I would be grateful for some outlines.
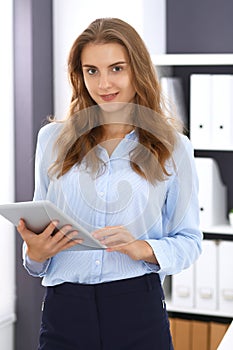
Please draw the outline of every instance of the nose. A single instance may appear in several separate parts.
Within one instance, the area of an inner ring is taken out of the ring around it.
[[[107,72],[106,73],[104,72],[105,73],[102,72],[99,77],[98,87],[101,89],[105,90],[110,88],[112,84],[111,83],[110,78]]]

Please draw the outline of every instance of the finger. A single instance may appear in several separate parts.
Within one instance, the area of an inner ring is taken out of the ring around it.
[[[78,244],[82,244],[83,243],[83,239],[77,237],[78,233],[77,231],[73,231],[67,235],[63,236],[63,239],[59,240],[61,241],[56,242],[56,244],[54,247],[56,251],[56,253],[67,249],[74,246]]]
[[[25,228],[26,227],[25,222],[23,219],[20,219],[17,226],[17,230],[20,232],[22,232]]]
[[[124,245],[134,241],[135,239],[129,232],[129,231],[124,228],[119,228],[121,229],[115,228],[110,231],[111,232],[106,231],[105,234],[105,236],[103,236],[103,233],[95,235],[93,236],[95,237],[103,244],[107,245],[108,246],[120,245]]]
[[[47,238],[52,235],[57,228],[57,226],[59,222],[60,221],[54,220],[49,223],[49,224],[41,234],[41,237]]]
[[[25,221],[22,219],[20,219],[18,224],[17,229],[24,241],[25,239],[26,241],[26,238],[34,234],[33,233],[33,232],[27,229]]]
[[[66,225],[64,226],[57,232],[56,233],[52,238],[55,243],[56,241],[56,243],[65,238],[71,233],[72,227],[71,225]],[[77,235],[77,230],[76,233]]]
[[[98,240],[103,244],[107,246],[117,246],[122,244],[126,244],[128,243],[123,243],[121,238],[117,235],[110,235],[112,236],[103,237],[102,239]]]
[[[107,226],[109,227],[102,228],[93,232],[92,234],[96,239],[101,240],[106,237],[109,236],[111,236],[119,233],[123,228],[123,226],[111,226],[113,227]]]
[[[107,245],[107,250],[108,252],[113,251],[117,251],[128,255],[134,246],[134,243],[138,241],[137,240],[133,238],[131,241],[127,242],[120,242]]]
[[[57,249],[66,249],[66,245],[68,244],[72,246],[73,245],[83,243],[83,239],[78,237],[78,231],[74,230],[75,231],[68,231],[68,233],[66,234],[64,234],[65,230],[65,227],[61,233],[60,230],[53,238],[52,236],[52,241]],[[58,233],[58,238],[56,237],[55,236],[57,236]],[[74,244],[71,243],[74,242]]]
[[[61,250],[59,251],[62,251],[70,248],[79,244],[82,244],[83,243],[83,239],[71,239],[62,246],[61,245]]]
[[[126,248],[126,244],[120,244],[116,245],[108,246],[106,250],[108,252],[117,252],[122,253],[127,255],[128,254],[128,250]]]

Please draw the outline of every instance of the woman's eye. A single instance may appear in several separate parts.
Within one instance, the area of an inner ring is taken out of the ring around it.
[[[122,70],[122,67],[118,66],[114,66],[116,67],[113,67],[113,71],[116,72],[118,72]]]
[[[91,68],[87,70],[88,74],[90,75],[94,75],[97,71],[95,68]]]

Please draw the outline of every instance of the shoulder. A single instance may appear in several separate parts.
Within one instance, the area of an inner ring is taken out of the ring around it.
[[[47,124],[40,129],[38,133],[38,139],[41,140],[45,139],[48,140],[48,138],[55,139],[59,134],[63,126],[63,123],[52,122],[48,124]]]
[[[185,152],[186,153],[193,153],[194,151],[193,146],[190,140],[186,135],[178,133],[177,136],[177,141],[175,146],[174,153],[177,154],[175,153],[181,154]]]
[[[180,167],[184,167],[184,168],[189,166],[189,164],[193,163],[194,159],[194,151],[193,146],[191,142],[187,136],[182,134],[178,133],[176,143],[173,152],[171,160],[172,160],[172,163],[176,170],[180,168]]]
[[[37,138],[37,142],[39,146],[43,149],[54,144],[62,129],[64,124],[62,123],[60,123],[52,122],[44,126],[39,130]]]

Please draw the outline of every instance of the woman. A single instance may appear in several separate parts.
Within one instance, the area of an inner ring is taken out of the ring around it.
[[[83,243],[69,224],[53,235],[57,223],[53,221],[39,236],[27,229],[22,219],[17,228],[24,240],[24,265],[31,275],[43,278],[42,283],[47,289],[43,310],[39,350],[50,350],[153,350],[173,349],[163,292],[161,285],[166,275],[177,273],[191,265],[200,254],[202,235],[199,229],[199,209],[197,197],[197,181],[192,148],[188,139],[179,132],[172,118],[167,117],[157,76],[145,45],[135,30],[128,24],[119,19],[108,18],[95,20],[74,42],[68,60],[68,68],[72,91],[72,97],[68,117],[62,122],[53,122],[40,129],[37,142],[34,200],[48,199],[78,221],[98,240],[107,247],[102,250],[76,250],[77,246]]]

